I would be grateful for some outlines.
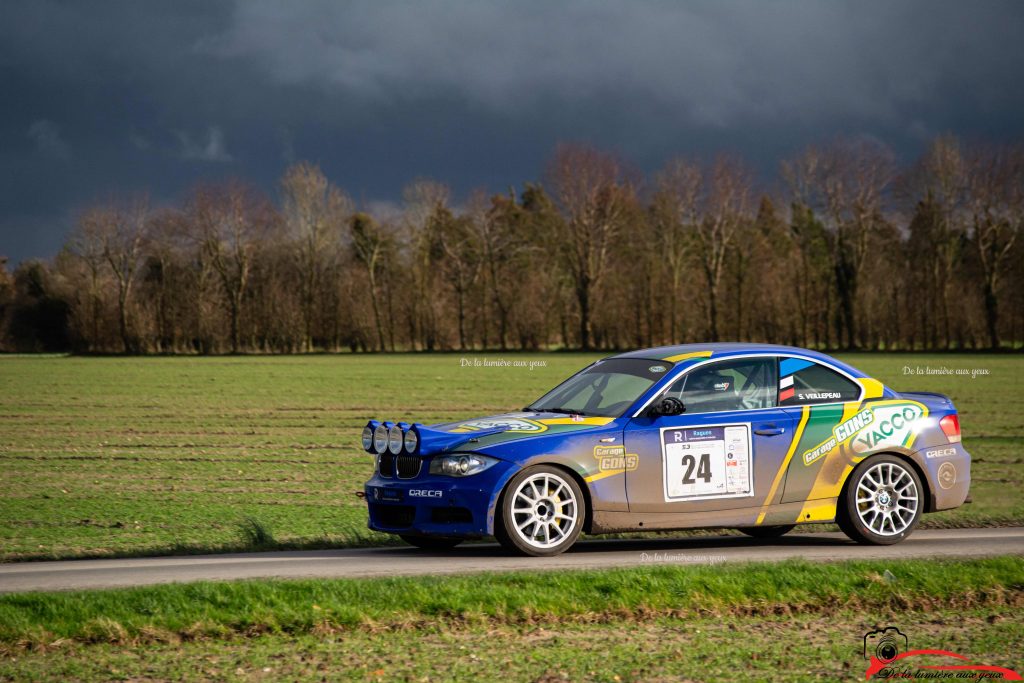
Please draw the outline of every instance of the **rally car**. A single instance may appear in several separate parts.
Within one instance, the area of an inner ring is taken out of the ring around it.
[[[962,445],[958,414],[950,398],[937,393],[900,392],[825,354],[793,347],[744,344],[712,344],[664,347],[623,353],[591,364],[522,410],[497,416],[432,425],[369,421],[362,433],[362,447],[375,457],[375,472],[365,486],[370,529],[399,535],[414,546],[435,549],[452,547],[465,539],[493,536],[511,551],[539,557],[567,551],[581,534],[716,527],[736,528],[753,537],[777,537],[804,523],[836,522],[853,541],[889,545],[908,537],[924,513],[958,507],[968,499],[971,458]]]

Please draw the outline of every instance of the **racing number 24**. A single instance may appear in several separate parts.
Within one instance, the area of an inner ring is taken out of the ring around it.
[[[685,470],[682,481],[683,485],[692,485],[696,483],[694,476],[694,471],[696,468],[696,477],[703,479],[705,483],[710,483],[712,476],[710,470],[710,453],[704,453],[699,456],[700,460],[698,465],[695,455],[687,454],[683,456],[681,463]]]

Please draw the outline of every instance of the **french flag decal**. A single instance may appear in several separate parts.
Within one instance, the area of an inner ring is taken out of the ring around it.
[[[794,394],[794,387],[793,376],[789,375],[780,379],[779,387],[780,391],[779,396],[779,401],[782,402],[791,399]]]

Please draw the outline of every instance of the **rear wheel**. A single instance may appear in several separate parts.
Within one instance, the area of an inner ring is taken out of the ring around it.
[[[864,460],[851,474],[836,518],[840,528],[852,539],[860,543],[879,545],[889,545],[897,543],[907,537],[919,522],[923,507],[923,489],[919,478],[913,467],[898,457],[887,455],[880,455]]]
[[[518,554],[537,556],[550,556],[560,554],[572,546],[581,533],[585,514],[582,491],[573,478],[558,468],[542,465],[523,470],[510,481],[501,500],[501,509],[495,525],[495,536],[504,547]]]
[[[744,534],[754,538],[765,539],[781,537],[793,529],[796,525],[775,525],[773,526],[743,527],[736,529]]]
[[[443,537],[439,537],[408,535],[400,535],[403,541],[421,549],[432,550],[445,550],[453,548],[461,543],[463,539]]]

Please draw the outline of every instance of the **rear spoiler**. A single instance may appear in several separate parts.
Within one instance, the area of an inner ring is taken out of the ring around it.
[[[926,405],[932,410],[955,410],[954,404],[952,400],[949,396],[943,394],[932,392],[899,392],[899,397],[917,401]]]

